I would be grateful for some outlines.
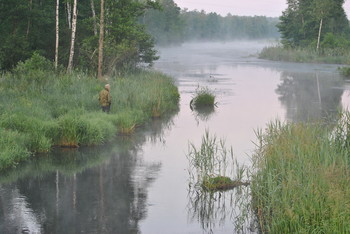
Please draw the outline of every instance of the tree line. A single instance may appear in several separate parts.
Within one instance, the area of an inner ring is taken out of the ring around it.
[[[229,14],[225,16],[222,16],[216,13],[208,13],[204,11],[189,11],[186,9],[180,9],[173,0],[160,0],[161,10],[148,9],[141,21],[142,23],[146,25],[147,30],[153,35],[157,43],[165,45],[170,44],[178,44],[184,41],[195,40],[207,40],[205,41],[220,40],[247,39],[278,38],[279,34],[276,25],[278,22],[278,18],[273,18],[262,16],[237,16]]]
[[[106,73],[112,73],[142,65],[150,65],[158,58],[155,43],[164,45],[169,44],[178,44],[190,40],[226,40],[246,38],[259,39],[278,35],[276,28],[277,18],[269,18],[261,16],[248,17],[228,15],[224,17],[214,13],[207,13],[203,11],[189,11],[185,9],[181,10],[173,0],[57,0],[53,1],[39,0],[1,0],[0,7],[0,70],[12,70],[20,62],[30,58],[34,54],[39,55],[53,62],[55,68],[69,72],[73,69],[79,69],[97,74],[100,78]]]
[[[97,68],[101,77],[104,72],[110,72],[120,68],[131,67],[141,63],[150,64],[157,58],[152,36],[147,33],[144,26],[137,21],[147,9],[159,9],[159,3],[148,0],[143,1],[133,0],[58,0],[54,1],[38,0],[1,0],[0,5],[0,58],[0,70],[9,70],[13,69],[19,61],[23,61],[31,57],[34,52],[54,62],[56,67],[70,71],[74,68],[96,72]]]
[[[349,38],[350,40],[350,33],[349,22],[343,8],[344,0],[287,0],[287,9],[283,12],[278,25],[279,31],[281,32],[282,44],[286,47],[311,47],[319,50],[321,47],[334,49],[341,48],[341,49],[350,48]]]

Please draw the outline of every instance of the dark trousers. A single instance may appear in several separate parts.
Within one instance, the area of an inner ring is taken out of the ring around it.
[[[106,106],[102,106],[102,111],[108,113],[109,113],[110,109],[110,105]]]

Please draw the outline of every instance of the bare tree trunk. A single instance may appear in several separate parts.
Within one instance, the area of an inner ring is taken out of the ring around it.
[[[103,64],[103,51],[104,33],[104,0],[101,0],[101,4],[100,21],[100,29],[99,46],[98,64],[98,77],[101,81],[103,78],[102,70]]]
[[[56,3],[56,36],[55,53],[55,68],[57,71],[58,63],[58,54],[59,38],[59,0],[57,0]]]
[[[71,41],[70,52],[68,65],[67,70],[68,74],[69,73],[72,71],[73,63],[74,52],[75,36],[76,32],[77,14],[77,0],[74,0],[73,11],[72,28]]]
[[[91,7],[93,19],[94,33],[95,37],[97,34],[97,29],[96,14],[94,5],[94,1],[92,0],[90,0]]]
[[[317,46],[317,51],[319,51],[320,44],[320,40],[322,29],[323,22],[323,18],[321,18],[320,23],[318,35]]]
[[[67,10],[67,14],[68,28],[70,29],[72,28],[71,21],[72,21],[71,18],[72,18],[71,15],[71,3],[67,2],[66,4]]]

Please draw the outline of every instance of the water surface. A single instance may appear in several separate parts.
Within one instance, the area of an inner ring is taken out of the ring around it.
[[[55,150],[53,154],[24,165],[0,177],[0,233],[196,233],[234,233],[240,231],[244,233],[257,232],[251,219],[244,221],[237,219],[241,211],[235,202],[239,196],[248,197],[249,188],[234,190],[214,196],[215,200],[189,194],[188,184],[189,180],[187,155],[189,142],[199,146],[205,131],[224,139],[228,147],[233,146],[234,155],[240,163],[249,166],[256,139],[255,133],[256,129],[264,129],[267,123],[278,119],[282,121],[315,121],[334,118],[339,109],[346,108],[349,102],[349,85],[338,74],[336,65],[301,64],[272,62],[257,59],[255,55],[267,42],[234,42],[230,43],[194,43],[172,48],[160,48],[161,59],[155,63],[155,68],[174,77],[181,95],[179,111],[168,118],[156,120],[138,131],[135,135],[126,138],[118,137],[110,144],[100,147],[84,148],[74,151]],[[214,92],[217,98],[217,107],[213,110],[205,112],[191,111],[189,104],[197,88],[207,87]],[[240,222],[244,224],[244,229],[239,231],[235,225]],[[210,208],[212,213],[201,214]]]

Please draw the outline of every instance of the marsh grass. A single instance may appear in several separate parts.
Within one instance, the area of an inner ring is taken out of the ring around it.
[[[288,48],[284,48],[281,46],[272,46],[270,47],[266,47],[259,53],[259,58],[272,60],[275,61],[282,61],[304,63],[318,63],[341,64],[350,64],[350,53],[342,51],[337,51],[334,49],[323,50],[322,53],[318,53],[315,49],[301,48],[294,48],[296,49]]]
[[[205,131],[200,148],[191,143],[189,145],[189,152],[187,156],[189,163],[189,188],[188,195],[189,199],[188,208],[191,219],[199,220],[203,229],[207,232],[212,233],[216,225],[221,225],[229,220],[234,222],[236,230],[242,229],[248,219],[246,215],[241,212],[246,210],[246,197],[249,193],[245,190],[248,183],[242,180],[247,178],[245,174],[247,172],[245,166],[240,166],[234,158],[232,147],[226,148],[224,139],[219,139],[214,135],[210,135],[209,131]]]
[[[350,208],[349,204],[350,192],[349,167],[349,140],[348,136],[349,114],[346,114],[347,118],[341,118],[335,127],[327,127],[322,123],[286,123],[276,122],[269,124],[265,132],[258,132],[259,146],[254,158],[255,172],[252,176],[251,186],[253,199],[253,206],[258,217],[261,233],[348,233],[350,229]]]
[[[37,153],[50,151],[54,146],[76,147],[86,145],[97,145],[110,141],[117,133],[131,134],[135,129],[155,116],[160,117],[178,108],[179,93],[171,78],[163,74],[144,70],[131,75],[110,78],[112,101],[110,114],[102,113],[98,101],[98,93],[105,85],[95,78],[79,72],[75,72],[71,74],[56,74],[49,70],[33,68],[33,71],[28,72],[33,65],[24,63],[12,73],[8,73],[0,75],[0,89],[2,94],[0,98],[0,128],[10,135],[16,134],[19,142],[15,144],[15,140],[8,141],[9,147],[4,143],[0,145],[0,152],[7,152],[0,154],[4,162],[0,168],[12,167],[21,161]],[[13,144],[19,152],[24,152],[21,158],[11,148]],[[35,74],[41,75],[37,78]],[[13,163],[10,162],[13,157]]]
[[[205,87],[198,87],[196,90],[194,97],[192,99],[190,104],[191,108],[195,108],[195,109],[207,107],[214,107],[215,105],[215,96],[211,90],[209,88]]]
[[[340,73],[344,76],[348,78],[350,77],[350,67],[342,67],[340,68],[339,69]]]
[[[190,187],[214,191],[225,188],[234,188],[232,185],[237,184],[242,180],[245,172],[246,171],[244,167],[239,165],[237,161],[234,158],[232,147],[228,149],[226,148],[224,140],[211,135],[207,130],[202,138],[201,146],[198,148],[192,143],[189,144],[189,151],[187,155],[189,166],[188,170],[190,177]],[[235,178],[231,179],[230,176]]]

